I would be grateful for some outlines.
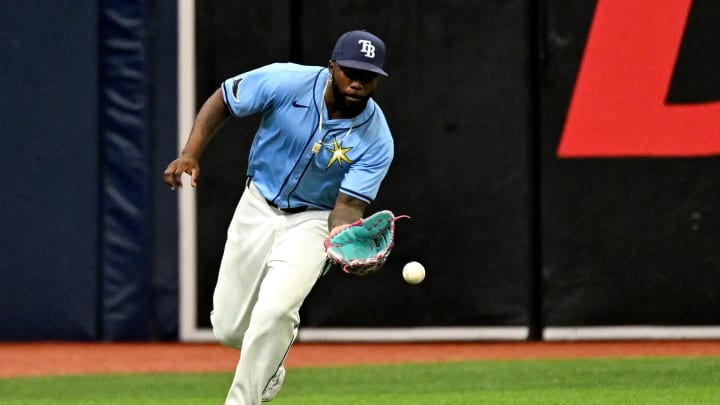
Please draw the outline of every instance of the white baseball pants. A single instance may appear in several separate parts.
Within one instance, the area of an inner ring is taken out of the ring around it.
[[[214,294],[211,318],[214,334],[222,344],[240,349],[241,353],[233,381],[226,399],[228,405],[251,405],[260,404],[261,395],[265,387],[283,361],[294,339],[299,322],[299,309],[320,275],[326,257],[323,242],[328,235],[327,222],[330,210],[309,210],[294,214],[287,214],[269,205],[250,181],[238,204],[228,230],[227,239]]]

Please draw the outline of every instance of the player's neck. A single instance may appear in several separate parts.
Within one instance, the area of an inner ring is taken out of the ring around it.
[[[346,119],[355,117],[358,114],[354,113],[351,113],[342,108],[339,108],[335,102],[330,100],[326,100],[326,104],[329,118],[332,119]]]

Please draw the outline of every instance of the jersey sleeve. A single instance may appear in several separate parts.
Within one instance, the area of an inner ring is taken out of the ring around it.
[[[382,182],[388,172],[393,159],[394,151],[392,142],[388,142],[372,148],[359,160],[352,165],[346,174],[341,184],[340,191],[345,194],[363,201],[370,203],[375,199],[378,193]]]
[[[269,65],[237,75],[224,81],[221,86],[224,99],[226,105],[233,115],[237,117],[243,117],[266,110],[272,106],[274,94],[272,81],[268,80],[272,73],[273,67]]]

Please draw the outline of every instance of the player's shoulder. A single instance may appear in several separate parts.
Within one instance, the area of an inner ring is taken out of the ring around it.
[[[366,134],[364,138],[371,149],[381,148],[391,155],[394,143],[392,133],[382,109],[379,104],[370,98],[365,114],[365,121],[360,124],[364,129]]]
[[[371,105],[373,109],[373,114],[376,120],[386,125],[387,125],[386,117],[382,108],[379,104],[378,102],[371,98],[370,101]]]
[[[369,118],[368,123],[375,131],[380,130],[389,134],[390,131],[388,123],[384,113],[381,107],[375,100],[371,98],[367,106]]]
[[[304,65],[288,62],[277,62],[265,66],[261,69],[264,71],[281,77],[285,76],[295,78],[303,76],[313,77],[319,73],[324,67]]]
[[[290,97],[294,97],[298,94],[307,94],[317,81],[320,74],[324,68],[317,66],[309,66],[286,62],[287,63],[275,63],[262,67],[262,79],[266,84],[267,88],[271,89],[279,95],[286,94]]]

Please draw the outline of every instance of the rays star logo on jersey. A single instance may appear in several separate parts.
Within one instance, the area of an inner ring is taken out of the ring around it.
[[[325,149],[331,153],[331,157],[328,162],[326,169],[329,169],[335,162],[341,168],[344,162],[351,165],[352,161],[347,157],[346,153],[353,149],[351,146],[346,148],[334,138],[333,141],[333,148],[327,148]]]

